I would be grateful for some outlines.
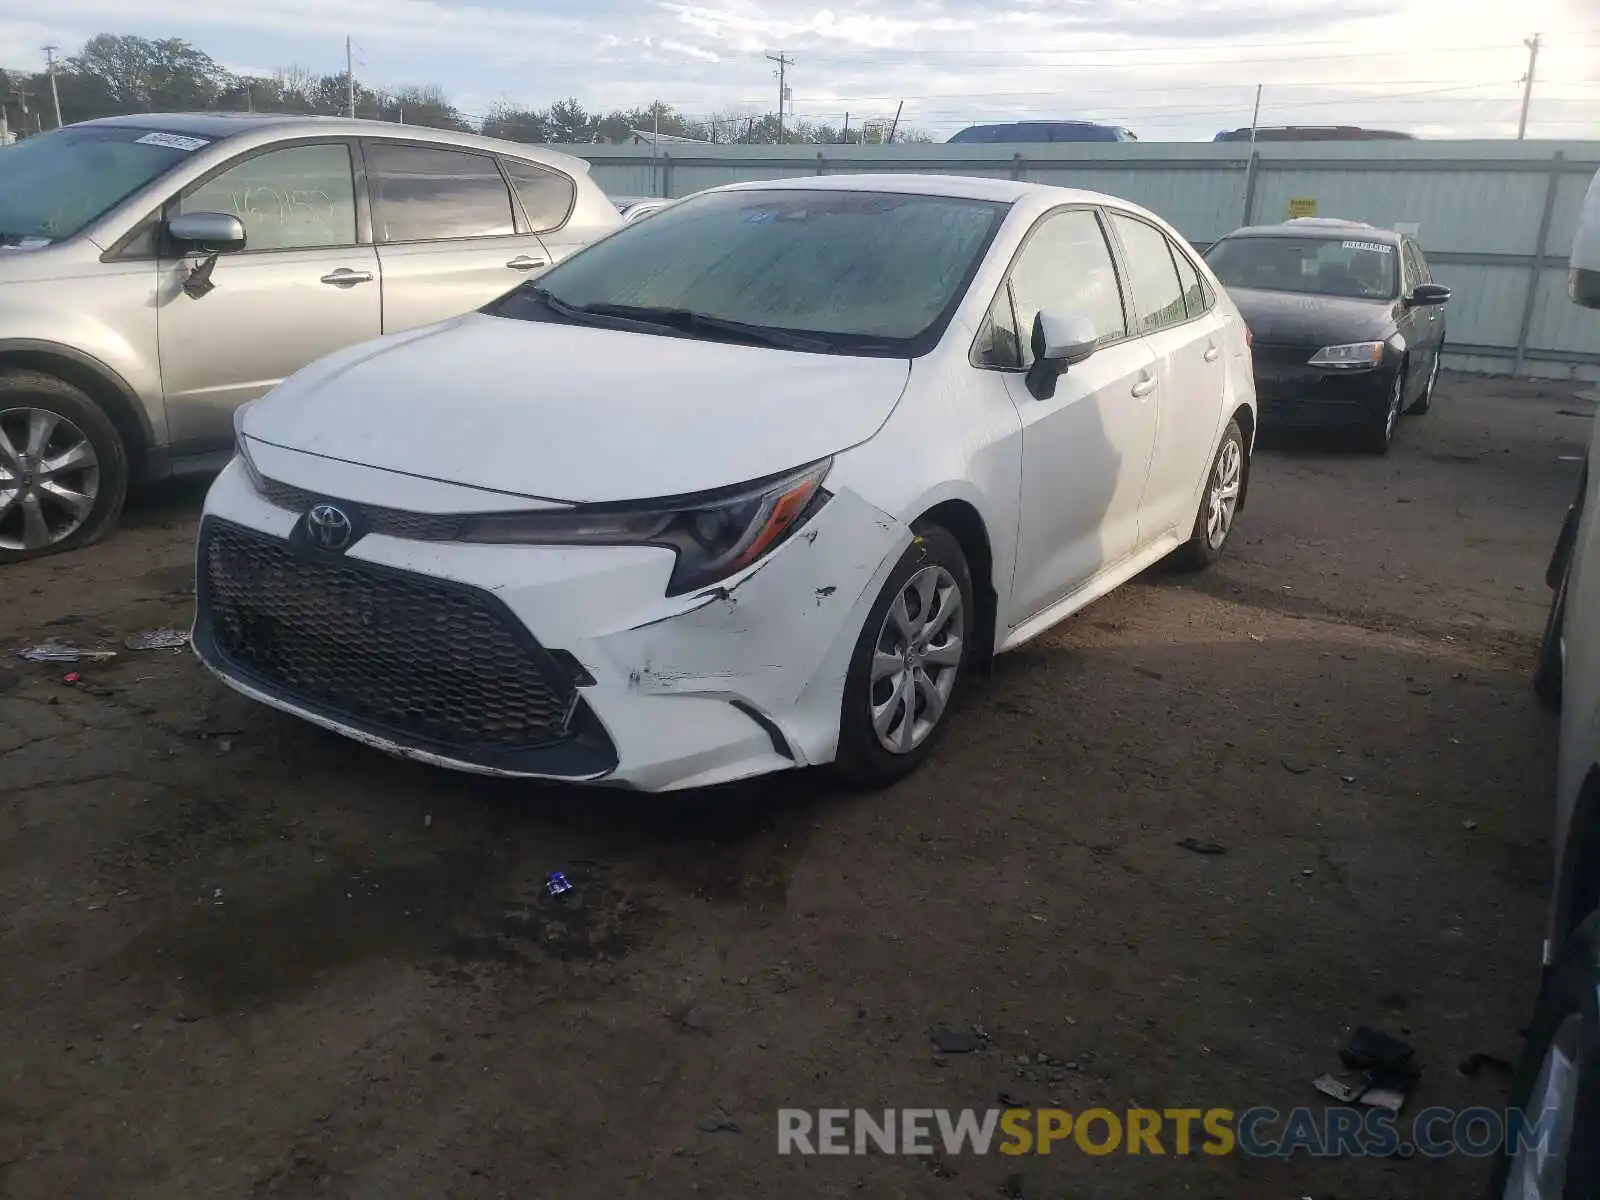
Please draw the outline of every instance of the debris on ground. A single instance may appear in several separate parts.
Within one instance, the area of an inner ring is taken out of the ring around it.
[[[982,1041],[975,1032],[945,1027],[933,1029],[930,1036],[936,1049],[945,1054],[960,1054],[976,1052],[980,1047]]]
[[[172,649],[181,649],[189,643],[189,636],[187,631],[171,627],[152,630],[132,635],[125,639],[124,645],[130,650],[141,651]]]
[[[19,657],[27,661],[39,663],[75,663],[83,661],[101,661],[116,657],[117,652],[113,650],[96,650],[84,649],[70,643],[56,642],[48,642],[22,649],[17,652]]]
[[[701,1118],[696,1124],[696,1128],[702,1132],[709,1133],[720,1133],[725,1132],[737,1134],[742,1134],[742,1129],[738,1124],[730,1119],[715,1117]]]
[[[1464,829],[1470,831],[1475,831],[1478,827],[1478,823],[1476,820],[1468,818],[1463,820],[1462,824]]]
[[[1475,1052],[1458,1064],[1458,1071],[1465,1076],[1475,1076],[1482,1068],[1487,1067],[1503,1074],[1510,1074],[1514,1068],[1510,1061],[1499,1056],[1484,1052]]]
[[[1302,775],[1312,770],[1311,764],[1300,761],[1285,758],[1280,760],[1282,766],[1291,773],[1297,775]]]
[[[1358,1026],[1339,1055],[1343,1065],[1359,1075],[1344,1077],[1324,1073],[1313,1082],[1316,1090],[1343,1103],[1357,1103],[1398,1113],[1422,1073],[1414,1062],[1414,1049],[1410,1044],[1396,1037],[1365,1026]]]
[[[75,685],[81,681],[81,674],[77,672],[68,672],[63,677],[63,682],[68,685]]]
[[[1217,842],[1201,842],[1192,837],[1185,837],[1175,844],[1180,847],[1204,856],[1218,856],[1227,854],[1226,847]]]
[[[547,878],[545,888],[547,895],[553,898],[572,891],[573,886],[563,872],[551,872]]]

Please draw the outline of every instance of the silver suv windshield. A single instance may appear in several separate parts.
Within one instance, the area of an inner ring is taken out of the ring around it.
[[[170,170],[207,141],[185,135],[119,126],[75,126],[32,137],[0,150],[0,246],[56,241],[72,236],[134,192]]]

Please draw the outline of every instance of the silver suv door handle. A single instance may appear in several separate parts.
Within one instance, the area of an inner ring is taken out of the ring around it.
[[[362,283],[373,282],[374,276],[370,271],[357,271],[346,268],[341,268],[321,277],[320,283],[336,286],[347,287]]]
[[[1219,348],[1214,343],[1208,347],[1203,356],[1207,363],[1216,361],[1220,354]]]
[[[548,265],[546,260],[533,258],[526,255],[519,255],[504,264],[510,269],[522,271],[544,267]]]
[[[1155,390],[1158,381],[1156,375],[1141,379],[1135,383],[1131,390],[1133,397],[1143,398]]]

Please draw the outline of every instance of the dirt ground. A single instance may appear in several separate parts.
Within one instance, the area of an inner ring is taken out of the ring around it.
[[[1317,1104],[1311,1085],[1356,1022],[1409,1035],[1426,1073],[1408,1106],[1503,1104],[1504,1077],[1455,1069],[1474,1050],[1512,1057],[1534,993],[1548,873],[1554,723],[1535,706],[1527,676],[1547,597],[1541,573],[1585,445],[1591,408],[1573,389],[1446,377],[1432,414],[1405,422],[1388,460],[1309,442],[1264,450],[1228,558],[1199,580],[1154,570],[1001,664],[973,690],[931,769],[878,796],[847,794],[811,774],[680,800],[492,783],[397,762],[234,697],[184,652],[130,653],[79,669],[21,663],[10,649],[54,637],[116,647],[127,634],[189,620],[191,541],[201,489],[177,489],[140,505],[107,545],[5,571],[0,596],[0,1192],[7,1197],[929,1197],[990,1197],[1019,1169],[1026,1197],[1457,1198],[1480,1186],[1484,1164],[1467,1158],[1316,1161],[1056,1153],[1047,1158],[778,1157],[779,1107],[994,1107],[1007,1101],[1112,1109]],[[990,1040],[977,1054],[936,1055],[929,1027],[978,1024]],[[551,869],[577,884],[576,902],[560,907],[541,895]],[[1226,847],[1217,857],[1179,848],[1186,836]]]

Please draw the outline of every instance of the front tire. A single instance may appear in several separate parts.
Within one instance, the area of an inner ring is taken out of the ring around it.
[[[1525,1113],[1535,1127],[1544,1113],[1552,1113],[1545,1153],[1518,1153],[1515,1146],[1504,1147],[1496,1159],[1488,1195],[1493,1200],[1590,1200],[1600,1194],[1600,1140],[1594,1133],[1600,1126],[1600,1010],[1597,1006],[1597,987],[1600,983],[1600,914],[1592,915],[1575,931],[1560,959],[1545,980],[1512,1083],[1508,1108]]]
[[[81,390],[57,378],[32,372],[0,372],[0,566],[93,543],[105,534],[121,513],[128,482],[128,456],[120,435],[102,409]]]
[[[1244,488],[1246,465],[1244,438],[1237,421],[1229,421],[1210,468],[1190,539],[1172,555],[1171,561],[1182,570],[1202,570],[1220,559],[1231,529]]]
[[[1407,410],[1408,414],[1419,415],[1427,413],[1430,409],[1440,370],[1440,362],[1442,355],[1442,346],[1435,352],[1426,385],[1420,397]]]
[[[1404,409],[1404,398],[1407,364],[1403,362],[1396,371],[1388,392],[1384,411],[1370,429],[1366,439],[1370,452],[1380,456],[1387,455],[1391,448],[1398,421]]]
[[[946,727],[969,661],[975,614],[975,595],[967,560],[957,539],[940,525],[914,526],[915,539],[898,562],[868,614],[848,670],[843,695],[836,771],[853,786],[880,789],[912,773],[929,757]]]

